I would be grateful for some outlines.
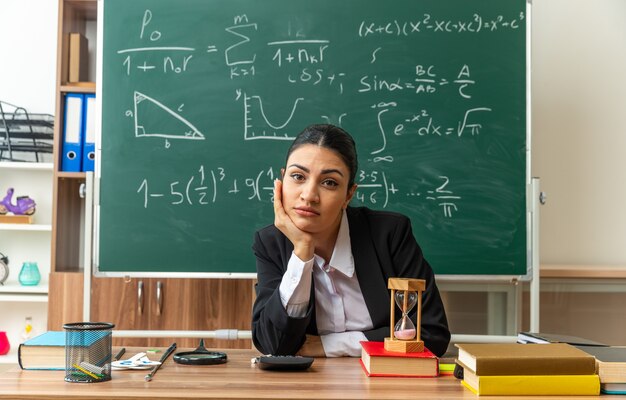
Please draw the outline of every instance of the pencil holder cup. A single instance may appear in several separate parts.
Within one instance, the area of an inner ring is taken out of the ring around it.
[[[99,322],[95,323],[87,322],[74,323],[64,324],[66,357],[65,368],[65,381],[69,382],[90,383],[107,381],[111,379],[112,343],[112,334],[113,324]]]

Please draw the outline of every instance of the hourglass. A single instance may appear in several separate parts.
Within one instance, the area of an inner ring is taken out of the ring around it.
[[[390,337],[384,339],[384,350],[405,353],[416,352],[422,352],[424,349],[424,343],[420,339],[421,317],[421,303],[422,293],[425,289],[425,281],[420,279],[402,278],[390,278],[388,282],[388,288],[391,289],[390,304]],[[396,306],[401,310],[402,314],[401,318],[395,324],[395,312]],[[416,306],[416,323],[414,324],[409,315]]]

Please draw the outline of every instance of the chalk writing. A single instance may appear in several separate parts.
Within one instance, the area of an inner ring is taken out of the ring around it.
[[[416,135],[422,137],[454,137],[461,138],[465,135],[475,136],[480,134],[483,125],[480,121],[479,116],[483,113],[492,111],[492,109],[487,107],[478,107],[465,110],[462,117],[458,121],[456,126],[448,126],[441,124],[431,116],[427,110],[423,109],[407,118],[402,121],[394,121],[393,117],[389,118],[385,118],[385,114],[397,107],[397,102],[382,102],[369,106],[376,111],[377,122],[380,138],[380,146],[369,153],[376,156],[368,160],[375,162],[394,162],[394,157],[392,154],[384,155],[387,145],[389,132],[393,132],[394,136]],[[393,112],[388,115],[394,116]]]
[[[201,206],[210,205],[221,202],[228,202],[228,198],[234,196],[243,196],[247,201],[264,202],[273,202],[273,181],[278,176],[272,167],[261,169],[247,176],[234,176],[223,167],[215,167],[207,170],[204,165],[200,165],[194,174],[168,182],[146,178],[142,179],[136,190],[144,209],[148,208],[153,201],[163,201],[174,206]],[[355,197],[356,202],[385,209],[395,201],[401,201],[398,196],[421,197],[430,202],[435,202],[437,206],[441,207],[444,217],[453,218],[453,212],[459,211],[457,204],[463,197],[454,193],[448,186],[450,182],[449,178],[445,176],[438,176],[443,182],[437,187],[426,191],[425,196],[413,189],[403,190],[397,187],[395,183],[389,180],[385,172],[378,170],[359,170],[356,178],[357,190]]]
[[[281,123],[274,123],[270,122],[269,118],[263,107],[263,99],[259,96],[248,96],[243,94],[244,112],[244,140],[255,140],[259,139],[280,140],[293,140],[295,137],[291,131],[284,129],[293,117],[299,102],[305,99],[299,97],[294,100],[290,113]]]
[[[417,113],[413,114],[402,123],[396,125],[393,130],[395,135],[400,136],[410,134],[416,134],[419,136],[432,136],[436,137],[453,136],[460,138],[465,134],[474,136],[479,134],[483,126],[481,123],[472,121],[473,117],[482,112],[489,112],[493,109],[486,107],[477,107],[465,111],[462,118],[458,121],[457,126],[445,126],[436,122],[427,110],[421,110]]]
[[[510,17],[505,17],[501,15],[485,17],[479,14],[473,14],[471,17],[464,20],[440,19],[435,18],[429,14],[424,14],[422,19],[399,21],[396,19],[384,22],[362,21],[359,26],[357,34],[361,37],[365,37],[378,35],[407,36],[428,32],[441,33],[471,33],[492,32],[507,29],[516,30],[523,26],[523,22],[526,15],[522,12],[516,16]]]
[[[468,99],[472,98],[468,88],[477,83],[471,77],[469,65],[462,65],[455,79],[449,78],[438,77],[435,66],[431,65],[425,66],[420,64],[415,66],[415,78],[409,80],[405,80],[401,77],[389,79],[380,77],[376,75],[365,75],[360,78],[358,93],[377,92],[399,92],[406,91],[418,94],[434,94],[442,87],[451,84],[462,98]]]
[[[428,201],[435,202],[441,209],[445,218],[453,218],[453,211],[456,213],[459,209],[456,204],[462,200],[462,196],[454,194],[454,193],[448,186],[451,180],[446,176],[437,176],[441,181],[440,185],[433,190],[428,188],[424,193],[418,190],[420,188],[413,188],[410,190],[406,191],[406,197],[420,197],[424,198]]]

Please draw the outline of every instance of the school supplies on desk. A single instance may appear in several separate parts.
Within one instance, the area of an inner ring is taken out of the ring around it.
[[[125,348],[121,348],[115,356],[114,355],[113,361],[117,361],[121,359],[125,352]]]
[[[152,380],[154,376],[161,366],[166,360],[173,352],[176,349],[177,345],[176,343],[172,343],[172,344],[165,352],[159,361],[159,364],[154,367],[150,372],[150,373],[145,376],[145,381],[148,382]]]
[[[439,359],[438,365],[439,371],[439,375],[453,376],[456,368],[457,367],[456,360],[458,356],[458,349],[453,346],[446,351]]]
[[[383,342],[365,341],[361,341],[362,351],[360,362],[367,376],[384,376],[407,377],[434,377],[438,376],[438,358],[425,347],[423,352],[404,353],[400,352],[393,352],[385,350]]]
[[[439,375],[445,375],[450,376],[454,375],[454,371],[456,367],[456,365],[453,361],[452,363],[446,362],[445,363],[440,360],[439,365]]]
[[[173,358],[176,363],[188,365],[212,365],[226,363],[228,358],[226,353],[207,350],[204,345],[204,339],[200,339],[199,345],[195,350],[176,353]]]
[[[256,364],[260,370],[279,371],[304,371],[310,368],[314,361],[314,357],[310,357],[287,355],[266,355],[253,358],[251,361],[253,365]]]
[[[112,361],[111,366],[112,370],[126,370],[149,369],[161,363],[158,361],[153,361],[148,358],[145,352],[140,352],[131,357],[127,359]]]

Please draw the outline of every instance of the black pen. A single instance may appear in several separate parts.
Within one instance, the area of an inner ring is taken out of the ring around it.
[[[118,361],[122,356],[125,352],[125,348],[120,348],[122,349],[118,352],[114,358],[114,361]]]
[[[161,362],[154,367],[153,368],[150,373],[145,376],[145,381],[149,382],[150,381],[151,381],[154,375],[169,356],[176,348],[177,347],[176,343],[172,343],[172,344],[165,352],[162,356],[160,360],[159,361]]]

